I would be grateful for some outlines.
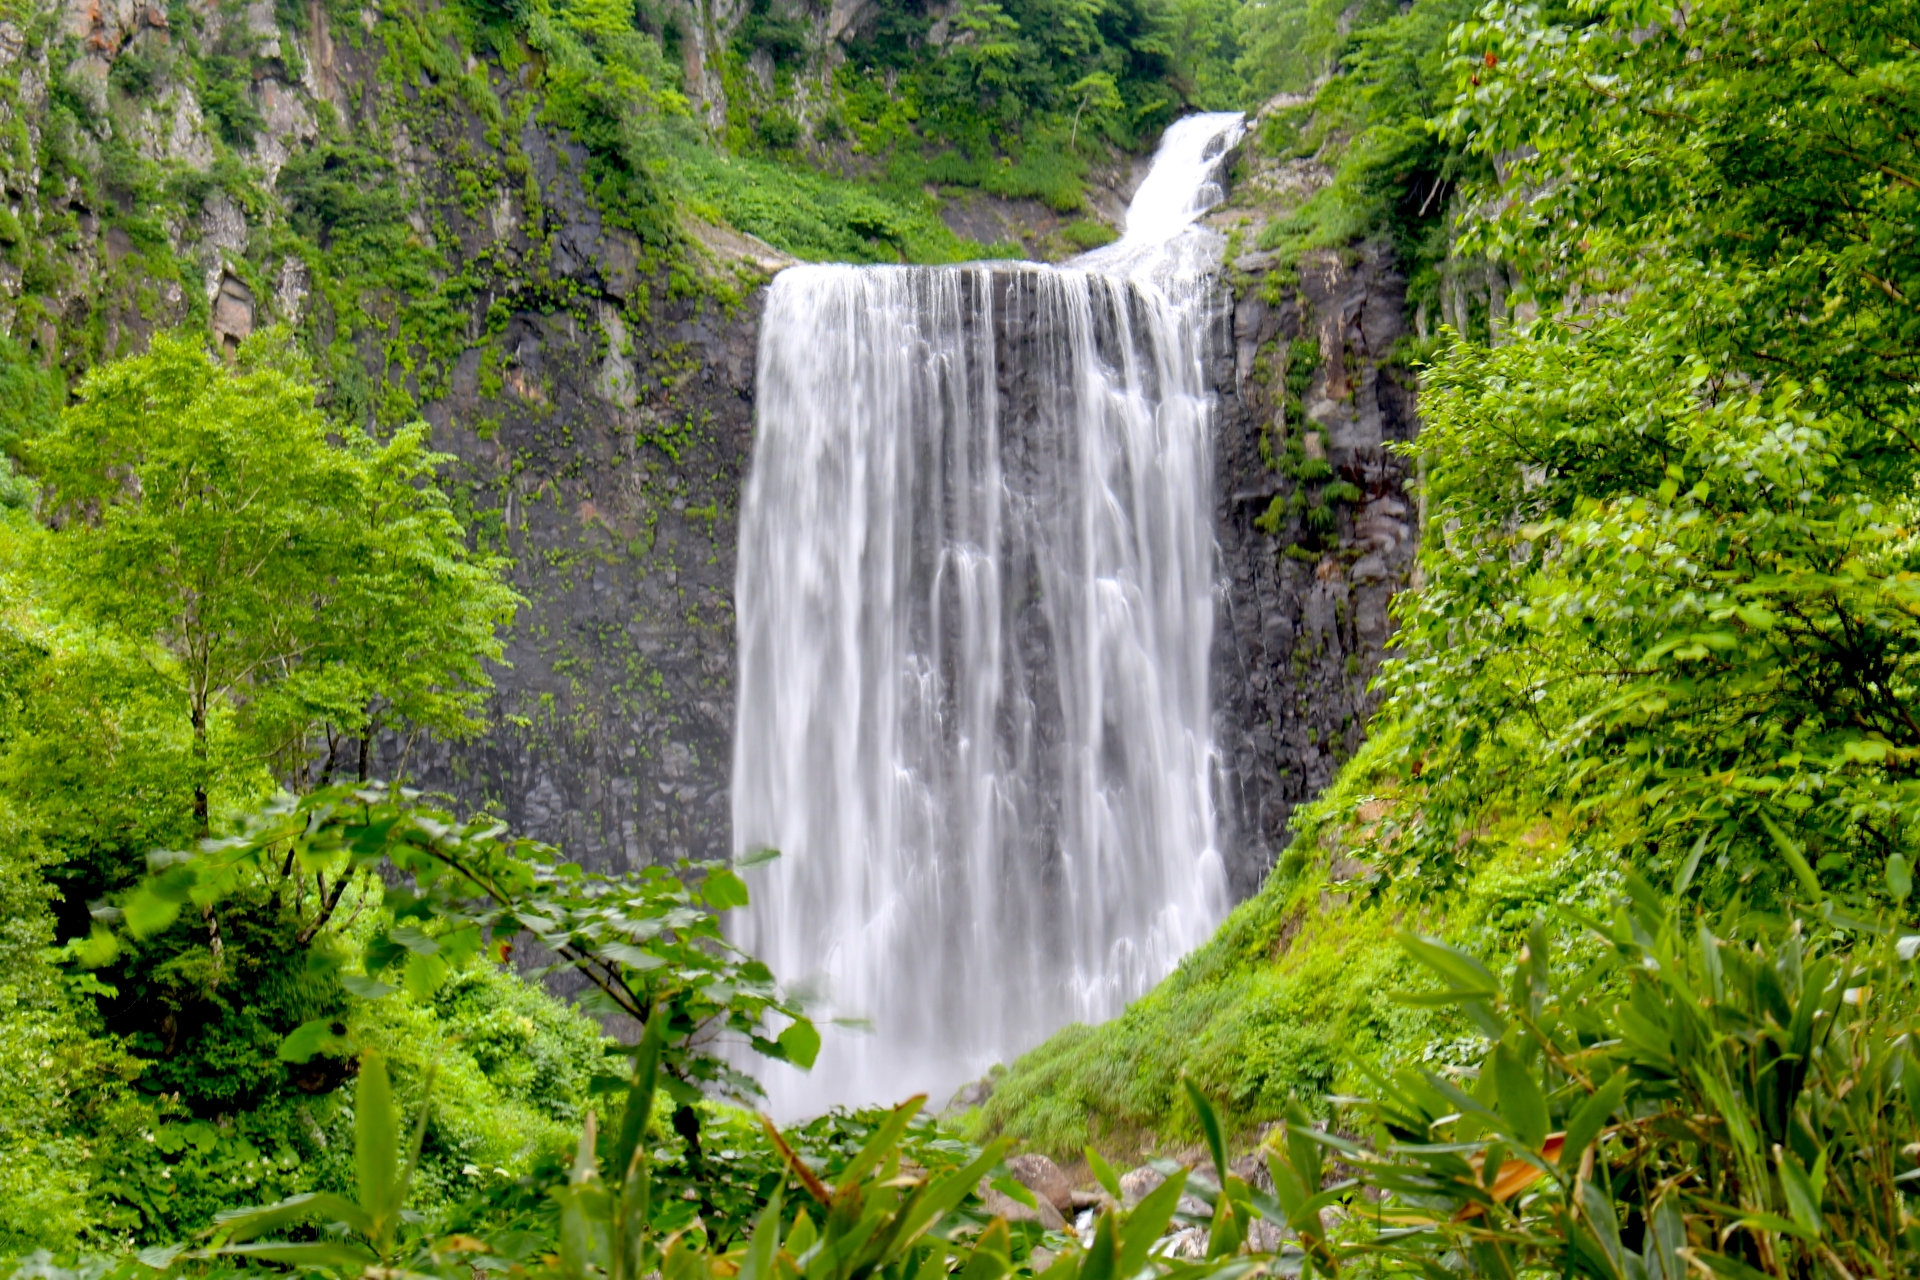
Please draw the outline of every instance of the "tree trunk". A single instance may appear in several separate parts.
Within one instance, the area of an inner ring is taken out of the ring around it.
[[[198,835],[203,839],[210,835],[210,811],[207,774],[209,758],[207,738],[207,714],[204,699],[197,697],[193,701],[191,716],[194,737],[195,783],[193,815]]]

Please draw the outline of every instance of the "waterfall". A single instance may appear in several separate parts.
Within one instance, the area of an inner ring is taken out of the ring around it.
[[[1215,602],[1210,403],[1202,347],[1218,238],[1194,223],[1220,196],[1218,168],[1243,127],[1237,114],[1188,117],[1168,129],[1119,241],[1068,266],[792,267],[774,279],[761,327],[754,454],[741,512],[737,598],[739,672],[732,791],[735,848],[776,847],[783,855],[751,881],[756,902],[729,926],[783,981],[808,985],[830,1025],[814,1071],[762,1070],[777,1115],[949,1090],[1072,1021],[1110,1018],[1205,938],[1226,910],[1225,875],[1215,843],[1208,674]]]

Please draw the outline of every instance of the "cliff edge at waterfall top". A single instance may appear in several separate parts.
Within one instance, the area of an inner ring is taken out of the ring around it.
[[[1206,379],[1207,270],[1219,238],[1192,225],[1221,195],[1221,168],[1243,126],[1237,114],[1185,118],[1170,128],[1130,209],[1126,236],[1069,268],[796,266],[775,278],[761,328],[753,464],[742,502],[737,600],[739,673],[732,798],[736,848],[779,848],[733,928],[739,940],[834,1019],[812,1073],[775,1069],[767,1083],[776,1115],[948,1091],[1071,1022],[1111,1018],[1204,940],[1229,905],[1214,813],[1209,662],[1215,614],[1211,392]]]
[[[1246,130],[1241,113],[1217,112],[1188,116],[1169,126],[1158,147],[1152,167],[1129,204],[1123,235],[1117,242],[1075,258],[1072,265],[1094,271],[1156,279],[1204,274],[1218,267],[1221,248],[1220,237],[1196,225],[1199,218],[1225,198],[1223,166]]]

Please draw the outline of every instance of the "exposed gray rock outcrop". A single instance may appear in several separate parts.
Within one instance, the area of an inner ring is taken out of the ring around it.
[[[1286,826],[1294,808],[1329,784],[1339,764],[1358,747],[1373,701],[1366,690],[1391,640],[1388,601],[1409,579],[1418,540],[1407,462],[1387,447],[1415,435],[1417,420],[1411,374],[1393,358],[1405,329],[1405,284],[1384,247],[1371,245],[1346,253],[1316,252],[1276,283],[1264,269],[1246,275],[1216,325],[1214,382],[1220,393],[1216,453],[1222,597],[1214,641],[1215,738],[1222,760],[1219,812],[1235,897],[1251,894],[1288,838]],[[1329,502],[1331,524],[1323,530],[1306,530],[1297,518],[1282,519],[1271,531],[1257,523],[1302,487],[1280,464],[1289,431],[1300,442],[1299,458],[1325,460],[1333,475],[1359,492],[1358,500]],[[1297,339],[1316,345],[1321,357],[1297,403],[1289,404],[1281,355]]]

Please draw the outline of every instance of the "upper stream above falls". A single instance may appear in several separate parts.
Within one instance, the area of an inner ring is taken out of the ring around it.
[[[830,1027],[812,1073],[773,1068],[766,1081],[777,1115],[946,1091],[1027,1049],[1067,1022],[1111,1018],[1206,938],[1229,904],[1217,833],[1209,668],[1216,608],[1212,399],[1203,360],[1220,240],[1195,220],[1221,198],[1220,169],[1244,126],[1237,114],[1190,116],[1168,129],[1118,242],[1060,269],[1030,264],[941,267],[795,266],[774,279],[761,327],[753,463],[741,507],[737,592],[738,679],[731,796],[736,851],[772,846],[783,855],[752,880],[755,902],[731,928],[784,981],[811,989],[820,1015],[867,1024]]]

